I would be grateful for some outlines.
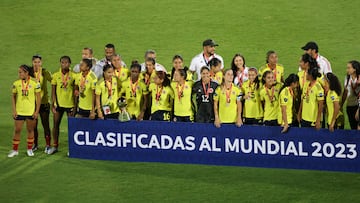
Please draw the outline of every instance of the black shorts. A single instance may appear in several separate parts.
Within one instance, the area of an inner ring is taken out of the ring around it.
[[[301,123],[301,127],[311,128],[315,126],[314,124],[313,126],[313,122],[308,121],[304,120],[301,120],[300,125]]]
[[[83,117],[89,117],[90,115],[90,110],[86,110],[79,108],[77,112],[77,114],[82,116]]]
[[[244,124],[251,125],[262,125],[262,119],[250,118],[244,118],[245,121]]]
[[[175,115],[173,120],[176,122],[194,122],[192,121],[190,116],[177,116]]]
[[[33,120],[35,119],[31,116],[17,115],[17,117],[13,119],[16,120]]]
[[[154,112],[151,116],[151,120],[162,121],[170,121],[171,117],[170,116],[170,111],[159,110],[159,111]]]
[[[56,111],[60,113],[64,113],[64,112],[68,113],[72,113],[73,109],[73,108],[60,107],[56,107]]]
[[[104,115],[104,118],[107,119],[118,119],[119,115],[119,113],[111,113],[113,114]]]
[[[46,104],[42,104],[41,103],[39,112],[42,113],[48,113],[49,115],[50,111],[50,104],[48,103]]]
[[[266,126],[279,126],[278,122],[276,121],[278,120],[267,120],[262,123]]]

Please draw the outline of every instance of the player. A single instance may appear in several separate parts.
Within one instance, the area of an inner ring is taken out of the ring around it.
[[[80,65],[81,74],[76,78],[75,83],[75,97],[76,95],[75,104],[75,109],[77,109],[77,113],[76,116],[81,118],[82,117],[86,117],[91,119],[95,119],[95,91],[97,80],[97,78],[95,74],[90,70],[92,66],[92,62],[91,59],[83,59]]]
[[[40,83],[41,87],[41,103],[40,110],[39,114],[40,114],[41,121],[44,131],[44,135],[46,142],[46,144],[44,152],[46,153],[50,150],[51,136],[49,121],[50,107],[47,86],[47,82],[51,82],[52,78],[51,73],[44,68],[42,68],[42,57],[39,55],[34,55],[32,58],[32,62],[36,81]],[[34,151],[38,150],[38,130],[37,128],[38,124],[38,120],[36,120],[36,126],[34,130],[34,145],[32,149]]]
[[[234,78],[233,72],[230,68],[224,71],[224,78],[222,84],[215,90],[214,99],[214,109],[215,119],[214,124],[217,128],[221,127],[221,123],[235,123],[239,127],[243,125],[242,116],[242,105],[241,101],[242,93],[238,87],[233,84],[233,76]]]
[[[209,61],[210,71],[210,76],[212,80],[213,81],[219,84],[221,84],[223,80],[223,74],[221,70],[221,62],[218,58],[214,58]]]
[[[280,64],[278,64],[278,56],[276,52],[272,50],[271,50],[267,52],[266,57],[266,64],[263,66],[261,68],[259,72],[260,72],[260,78],[266,71],[270,71],[273,72],[274,82],[279,83],[283,83],[284,81],[284,67]]]
[[[245,60],[244,56],[240,54],[235,54],[235,55],[232,60],[231,67],[232,71],[233,69],[234,77],[234,84],[240,88],[241,88],[243,83],[247,81],[249,76],[248,77],[248,72],[249,68],[247,66],[246,68]]]
[[[174,102],[174,116],[173,121],[176,122],[192,122],[194,119],[193,120],[192,102],[192,85],[193,85],[192,81],[186,81],[187,75],[187,68],[183,69],[179,69],[174,72],[174,82],[171,83],[171,86],[174,92],[175,97]]]
[[[347,75],[345,79],[344,88],[343,95],[342,93],[341,108],[345,104],[345,100],[347,102],[346,106],[346,110],[351,129],[357,129],[357,122],[355,118],[355,114],[358,108],[357,99],[360,92],[360,62],[355,60],[353,60],[348,62],[347,67]]]
[[[330,132],[332,132],[336,129],[344,129],[344,125],[340,122],[339,116],[343,114],[340,110],[340,99],[339,99],[341,95],[341,85],[339,80],[336,75],[335,75],[331,72],[329,72],[325,74],[325,87],[326,97],[327,117],[328,127]]]
[[[120,86],[117,79],[114,75],[114,69],[111,65],[107,64],[105,64],[103,68],[103,78],[102,78],[97,82],[95,90],[96,104],[97,114],[99,119],[118,119],[119,115],[119,108],[117,103],[119,96],[119,92]]]
[[[205,123],[214,123],[215,118],[214,115],[214,103],[213,96],[218,86],[217,82],[211,81],[209,70],[207,66],[203,66],[201,69],[200,74],[201,72],[201,77],[200,81],[195,82],[192,89],[192,94],[195,95],[196,101],[196,105],[194,109],[196,109],[195,120],[196,122]]]
[[[263,110],[262,105],[260,99],[260,92],[261,86],[260,82],[258,78],[258,74],[257,69],[252,67],[248,69],[247,74],[248,72],[248,77],[247,75],[248,80],[242,83],[242,87],[241,89],[244,95],[243,97],[244,101],[243,115],[245,122],[245,124],[254,125],[260,125],[262,122],[263,114]]]
[[[36,120],[38,116],[40,110],[41,100],[41,88],[40,83],[30,77],[34,77],[33,69],[26,65],[21,65],[18,71],[19,77],[20,78],[13,83],[12,92],[12,105],[13,117],[15,121],[15,127],[13,141],[13,145],[12,149],[8,155],[10,158],[18,155],[18,148],[20,141],[22,127],[25,121],[26,122],[27,134],[27,156],[34,156],[32,149],[34,138],[34,129],[36,125]]]
[[[321,75],[318,68],[310,68],[307,73],[307,81],[304,86],[302,94],[302,99],[298,115],[298,120],[301,124],[301,127],[314,127],[319,130],[321,126],[321,115],[323,111],[324,101],[324,91],[321,85],[317,80]]]
[[[114,74],[116,77],[120,85],[122,81],[124,81],[128,79],[129,75],[129,69],[123,66],[123,63],[120,55],[116,54],[111,57],[111,64],[114,70]]]
[[[278,120],[277,122],[278,117],[279,107],[279,95],[281,87],[280,83],[275,82],[274,74],[272,71],[268,70],[263,73],[262,80],[262,82],[263,86],[260,91],[260,99],[264,108],[264,113],[263,124],[266,126],[278,126]]]
[[[156,73],[154,79],[154,83],[149,84],[149,91],[151,94],[151,102],[152,100],[151,109],[151,116],[150,120],[165,121],[170,121],[171,119],[171,114],[173,103],[174,97],[174,93],[171,87],[170,86],[170,81],[165,72],[161,71],[156,71]]]
[[[293,122],[293,113],[294,93],[299,85],[299,79],[298,75],[294,74],[290,74],[285,80],[285,82],[280,92],[279,99],[280,107],[280,111],[278,114],[278,124],[282,126],[283,128],[281,132],[282,133],[286,133]]]
[[[172,63],[173,61],[173,67],[171,73],[171,81],[174,81],[174,72],[177,70],[186,68],[188,67],[184,67],[183,63],[184,65],[183,59],[181,55],[175,55],[173,58]],[[187,70],[186,74],[187,74],[186,82],[187,81],[192,81],[192,79],[193,75],[192,75],[191,71]]]
[[[148,101],[148,89],[146,85],[143,80],[140,79],[141,65],[136,61],[134,61],[131,66],[130,69],[130,77],[125,81],[121,84],[121,90],[120,97],[124,96],[127,104],[126,109],[129,114],[131,118],[131,119],[140,121],[144,119],[144,115],[149,102]]]
[[[145,62],[146,70],[147,71],[143,73],[142,77],[144,80],[145,84],[149,87],[150,84],[153,83],[154,83],[154,79],[156,76],[155,64],[156,65],[155,59],[151,58],[147,58]],[[162,71],[162,72],[166,73],[163,71]]]

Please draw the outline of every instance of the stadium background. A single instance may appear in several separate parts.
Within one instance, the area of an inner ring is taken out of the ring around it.
[[[17,67],[22,63],[30,64],[32,54],[42,54],[44,67],[55,73],[59,67],[59,56],[68,55],[72,58],[73,66],[81,60],[81,48],[88,46],[94,49],[96,58],[103,58],[103,46],[108,43],[114,43],[118,53],[122,54],[124,61],[129,65],[131,60],[136,59],[142,61],[145,50],[154,48],[157,52],[157,61],[170,69],[172,56],[180,53],[188,66],[192,57],[201,52],[201,42],[207,38],[213,38],[219,45],[216,52],[224,57],[226,67],[229,67],[232,56],[239,52],[245,55],[247,65],[259,68],[265,61],[265,53],[272,48],[278,52],[279,62],[285,66],[285,75],[297,71],[299,57],[304,52],[300,49],[307,41],[314,40],[319,44],[321,54],[330,60],[334,72],[343,82],[347,60],[359,59],[360,42],[358,21],[360,17],[359,7],[360,2],[348,0],[292,1],[281,0],[265,1],[256,0],[222,1],[159,0],[149,1],[141,0],[135,1],[125,0],[121,1],[29,0],[1,0],[0,5],[1,38],[0,57],[1,64],[0,75],[0,166],[0,196],[3,202],[45,202],[112,201],[116,202],[153,201],[181,202],[186,201],[206,202],[210,201],[299,202],[355,202],[360,200],[359,186],[360,180],[359,174],[310,171],[188,165],[110,162],[67,159],[66,119],[62,124],[60,152],[53,156],[48,156],[38,151],[33,159],[25,156],[25,137],[23,133],[19,156],[13,159],[6,158],[6,154],[10,150],[13,127],[11,116],[10,88],[12,83],[17,77]],[[40,144],[44,144],[44,140],[40,138]]]

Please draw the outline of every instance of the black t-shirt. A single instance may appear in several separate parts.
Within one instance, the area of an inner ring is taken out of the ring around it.
[[[196,96],[196,102],[197,106],[195,120],[197,122],[202,122],[206,123],[215,121],[214,120],[214,107],[213,109],[214,104],[213,95],[218,85],[216,82],[211,81],[210,83],[204,84],[203,85],[202,80],[196,82],[193,86],[192,91]]]

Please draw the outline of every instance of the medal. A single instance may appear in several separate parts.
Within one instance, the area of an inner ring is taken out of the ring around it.
[[[28,91],[30,80],[30,76],[27,81],[24,80],[23,79],[22,82],[22,96],[28,96]],[[25,81],[25,85],[24,82],[24,81]]]
[[[112,96],[112,79],[109,81],[105,81],[105,85],[107,89],[108,93],[108,100],[111,100]]]
[[[185,84],[183,85],[182,85],[178,83],[176,87],[177,91],[177,94],[179,102],[181,103],[181,99],[183,96],[183,92]]]
[[[136,91],[138,87],[138,80],[133,84],[131,79],[130,79],[131,93],[131,97],[136,97]]]
[[[159,103],[161,96],[163,88],[162,86],[160,89],[158,85],[156,88],[156,99],[155,97],[156,101],[156,104],[160,104]]]
[[[227,106],[230,104],[231,100],[230,95],[231,97],[232,87],[232,83],[229,90],[226,90],[225,94],[226,92],[226,100]]]

